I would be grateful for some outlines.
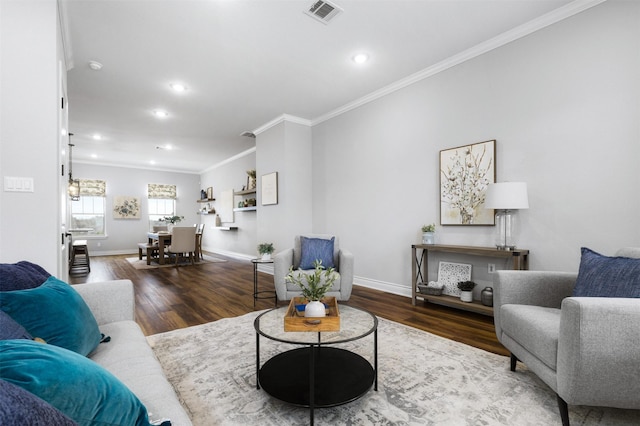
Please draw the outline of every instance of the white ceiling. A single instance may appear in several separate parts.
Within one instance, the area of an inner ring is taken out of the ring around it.
[[[71,68],[68,72],[68,96],[74,160],[80,162],[180,171],[197,173],[256,146],[254,139],[239,135],[245,131],[253,131],[284,113],[313,121],[383,88],[471,49],[491,39],[571,3],[563,0],[334,0],[344,11],[326,25],[304,14],[315,0],[61,0],[67,54]],[[371,57],[365,65],[357,65],[350,59],[357,52],[366,52]],[[183,93],[173,93],[169,84],[182,81],[189,89]],[[170,117],[160,120],[153,117],[152,110],[162,108],[168,111]],[[103,63],[101,71],[92,71],[87,64],[92,60]],[[167,144],[174,146],[172,150],[155,148]],[[91,139],[94,133],[102,134],[101,141]]]

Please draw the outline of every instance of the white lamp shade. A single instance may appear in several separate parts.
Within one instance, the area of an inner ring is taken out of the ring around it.
[[[488,209],[513,210],[518,209],[529,209],[527,186],[526,182],[504,182],[502,183],[495,183],[488,186],[485,200],[484,207]]]

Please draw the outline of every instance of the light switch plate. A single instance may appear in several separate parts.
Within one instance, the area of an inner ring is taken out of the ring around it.
[[[4,192],[34,192],[34,178],[30,177],[16,177],[4,176]]]

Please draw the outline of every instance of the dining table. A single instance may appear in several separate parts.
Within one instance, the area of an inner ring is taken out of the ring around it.
[[[171,232],[165,232],[161,231],[159,232],[148,232],[147,235],[149,243],[153,243],[157,241],[159,250],[159,254],[158,263],[162,265],[165,263],[165,259],[164,255],[165,251],[165,247],[170,245],[171,241]]]

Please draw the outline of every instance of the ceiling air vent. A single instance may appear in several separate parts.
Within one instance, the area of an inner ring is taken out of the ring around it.
[[[343,11],[340,7],[334,4],[323,0],[321,0],[314,3],[305,13],[317,20],[326,24],[338,14]]]

